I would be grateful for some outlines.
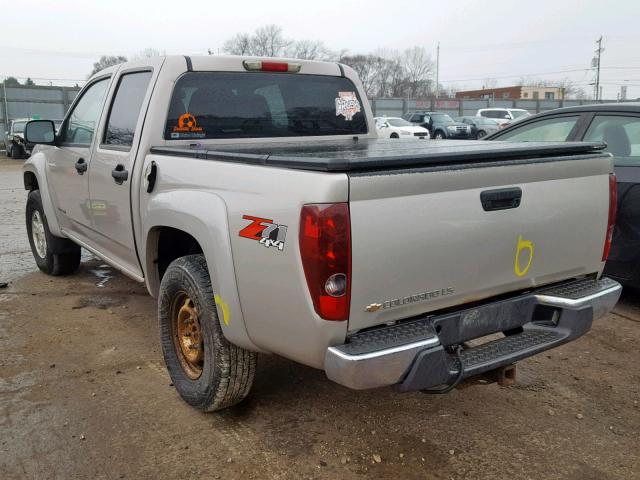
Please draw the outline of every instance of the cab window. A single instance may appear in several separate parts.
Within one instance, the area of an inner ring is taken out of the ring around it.
[[[105,78],[94,83],[83,93],[81,98],[76,104],[61,128],[60,137],[60,143],[88,147],[90,146],[99,120],[109,80]]]
[[[148,71],[123,74],[120,80],[118,86],[109,115],[103,141],[104,145],[114,145],[127,148],[132,146],[133,139],[143,100],[145,96],[152,74]]]
[[[603,142],[607,145],[606,150],[615,156],[615,164],[621,166],[640,166],[640,117],[630,116],[600,115],[596,115],[585,135],[584,141]]]
[[[567,140],[571,132],[579,119],[579,115],[574,116],[567,116],[550,118],[530,123],[524,124],[505,132],[495,139],[513,141],[557,141],[562,142]]]
[[[164,138],[168,140],[203,139],[222,139],[344,135],[364,134],[368,132],[365,112],[356,87],[349,79],[342,77],[277,73],[199,72],[189,72],[179,78],[174,89],[165,126]]]

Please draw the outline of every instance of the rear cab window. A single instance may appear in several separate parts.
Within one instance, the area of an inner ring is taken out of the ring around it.
[[[344,135],[368,134],[365,111],[355,85],[349,79],[342,77],[278,73],[210,72],[190,72],[181,76],[176,83],[171,100],[164,135],[165,140],[262,138],[279,137]]]

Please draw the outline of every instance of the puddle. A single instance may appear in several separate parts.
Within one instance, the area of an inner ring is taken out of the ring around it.
[[[122,305],[125,303],[125,299],[121,297],[117,297],[98,295],[94,295],[96,296],[81,297],[71,309],[80,309],[88,307],[94,307],[100,309],[108,309],[108,308]]]
[[[110,279],[114,278],[113,271],[108,265],[103,264],[95,268],[89,269],[89,272],[93,274],[97,277],[100,281],[95,285],[100,288],[104,288],[106,284]]]

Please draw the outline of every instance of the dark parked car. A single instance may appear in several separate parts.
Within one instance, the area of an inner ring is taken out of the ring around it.
[[[527,118],[502,130],[485,139],[489,140],[528,141],[589,141],[606,143],[606,150],[614,155],[618,189],[618,212],[612,247],[605,269],[606,274],[629,286],[640,287],[640,103],[612,103],[564,108],[550,111]]]
[[[430,131],[429,132],[432,139],[468,139],[472,138],[471,133],[471,127],[463,123],[456,122],[448,114],[440,112],[421,112],[409,112],[402,117],[408,121],[423,127]]]
[[[24,138],[24,128],[29,119],[14,119],[9,122],[8,128],[5,134],[5,146],[8,157],[18,159],[29,155],[33,145],[31,144],[27,144]]]
[[[489,118],[474,116],[465,116],[461,117],[457,117],[456,121],[467,124],[471,126],[471,134],[474,139],[478,139],[494,133],[500,130],[500,124],[494,120]]]

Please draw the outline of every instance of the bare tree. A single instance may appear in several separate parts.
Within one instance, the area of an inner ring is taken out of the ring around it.
[[[284,38],[282,32],[282,28],[274,24],[261,27],[257,29],[251,40],[251,49],[253,55],[271,57],[283,56],[287,48],[291,43],[291,41]]]
[[[93,63],[93,68],[89,76],[90,77],[96,73],[102,70],[111,66],[126,62],[127,58],[123,56],[101,56],[98,62]]]
[[[482,80],[482,88],[485,89],[491,89],[496,88],[498,87],[498,83],[497,79],[493,78],[486,78]]]
[[[376,93],[376,89],[377,73],[376,68],[378,61],[377,57],[371,54],[365,55],[353,55],[345,56],[340,59],[340,63],[344,63],[354,69],[358,75],[362,83],[367,96],[374,96]]]
[[[336,53],[327,48],[322,41],[306,40],[298,40],[290,43],[289,47],[285,53],[289,57],[310,60],[332,60],[336,58]]]
[[[252,55],[252,38],[250,34],[246,33],[240,33],[225,42],[223,46],[223,51],[228,54],[233,55]]]
[[[431,86],[432,82],[430,79],[434,70],[434,65],[430,57],[425,48],[416,46],[406,50],[402,53],[402,64],[405,72],[407,85],[410,95],[414,98],[418,96],[428,96],[431,92]]]
[[[166,55],[166,51],[161,51],[154,48],[149,47],[140,51],[132,56],[130,60],[141,60],[154,57]]]

